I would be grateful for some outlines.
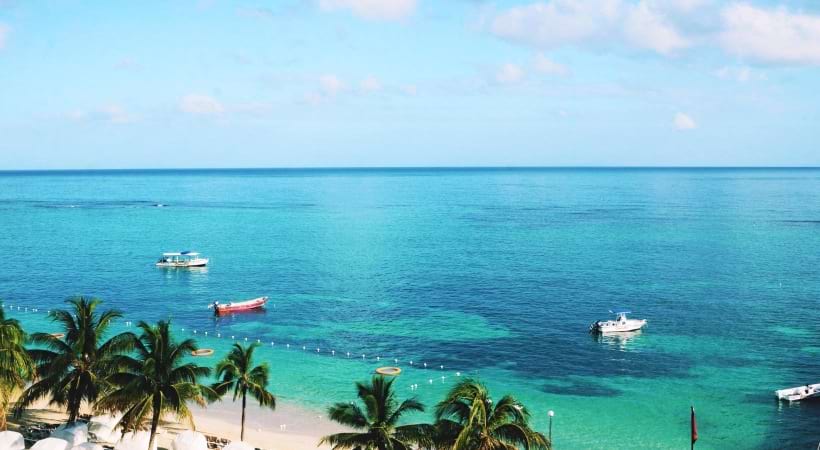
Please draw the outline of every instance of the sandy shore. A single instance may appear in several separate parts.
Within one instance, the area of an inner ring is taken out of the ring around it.
[[[245,442],[262,449],[273,450],[329,449],[329,446],[318,446],[320,437],[345,430],[344,428],[330,421],[320,412],[303,408],[295,404],[279,399],[275,411],[265,410],[250,402],[246,412],[246,421]],[[208,406],[207,408],[193,407],[194,419],[197,431],[207,434],[238,441],[240,433],[241,409],[238,402],[223,401]],[[30,407],[20,420],[10,419],[10,429],[16,429],[25,424],[42,422],[49,423],[63,423],[68,416],[62,411],[49,407],[44,401]],[[158,437],[158,447],[170,450],[170,444],[178,433],[187,429],[187,426],[175,423],[163,422]]]

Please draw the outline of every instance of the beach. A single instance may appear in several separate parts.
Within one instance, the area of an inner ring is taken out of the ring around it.
[[[279,401],[275,411],[263,410],[250,402],[247,410],[245,442],[259,449],[274,450],[329,449],[329,446],[320,446],[319,441],[322,436],[343,431],[344,428],[328,420],[317,411],[310,411],[291,403]],[[241,409],[238,404],[222,401],[204,407],[192,406],[196,431],[232,441],[239,441]],[[61,424],[67,420],[67,414],[63,411],[48,405],[44,399],[31,406],[20,419],[10,419],[8,429],[15,430],[22,426],[38,423]],[[187,430],[189,427],[171,420],[163,420],[157,438],[158,448],[171,449],[171,443],[179,432]],[[92,413],[86,407],[84,413]],[[287,425],[284,429],[280,425]]]

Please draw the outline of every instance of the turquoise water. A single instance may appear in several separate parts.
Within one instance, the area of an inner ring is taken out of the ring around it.
[[[687,448],[689,405],[696,405],[701,448],[815,448],[820,438],[818,404],[778,405],[772,390],[820,381],[820,342],[818,336],[820,285],[820,169],[614,169],[406,170],[310,170],[0,173],[0,296],[31,329],[52,330],[43,313],[73,294],[98,295],[132,321],[172,318],[181,335],[194,335],[220,355],[234,338],[263,341],[263,354],[273,367],[273,389],[280,397],[315,409],[353,398],[352,382],[367,378],[376,366],[398,364],[406,370],[397,381],[403,395],[417,395],[431,407],[460,375],[479,375],[498,396],[511,391],[533,410],[535,425],[546,432],[548,410],[555,410],[553,433],[557,448]],[[640,336],[596,340],[587,334],[587,325],[615,307],[627,307],[650,324]],[[268,294],[273,302],[266,312],[214,320],[205,307],[213,299],[245,298]],[[162,251],[197,249],[212,259],[207,270],[161,270],[152,265]]]

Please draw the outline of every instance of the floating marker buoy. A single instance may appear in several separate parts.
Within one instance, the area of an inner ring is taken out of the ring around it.
[[[380,367],[375,370],[376,373],[381,375],[392,376],[396,376],[400,374],[402,370],[398,367]]]

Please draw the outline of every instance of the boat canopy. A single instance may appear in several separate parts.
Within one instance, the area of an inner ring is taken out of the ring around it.
[[[631,311],[624,309],[613,309],[615,310],[610,310],[610,313],[618,315],[623,314],[631,314]]]
[[[163,253],[163,256],[167,257],[174,256],[199,256],[199,253],[190,251],[185,251],[183,252],[169,252]]]

